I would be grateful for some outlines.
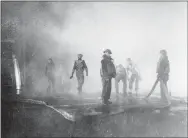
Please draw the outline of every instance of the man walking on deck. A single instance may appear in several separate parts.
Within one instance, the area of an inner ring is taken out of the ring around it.
[[[82,92],[82,87],[84,83],[84,69],[86,72],[86,76],[88,76],[88,69],[86,64],[84,60],[82,60],[83,55],[82,54],[78,54],[78,60],[75,60],[74,65],[72,71],[72,76],[71,74],[70,79],[72,79],[75,71],[76,69],[76,75],[78,83],[78,88],[77,86],[78,92],[80,95]]]

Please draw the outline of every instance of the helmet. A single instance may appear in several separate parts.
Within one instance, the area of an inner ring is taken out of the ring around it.
[[[82,54],[78,54],[78,57],[83,57],[83,55]]]
[[[164,50],[160,50],[160,53],[164,55],[167,55],[167,51],[163,49]]]
[[[103,52],[103,53],[108,52],[109,54],[113,54],[112,53],[110,49],[105,49]]]
[[[131,61],[131,58],[127,58],[127,61]]]
[[[52,61],[52,57],[51,57],[47,59],[50,61]]]
[[[122,64],[120,64],[115,67],[119,68],[124,68]]]

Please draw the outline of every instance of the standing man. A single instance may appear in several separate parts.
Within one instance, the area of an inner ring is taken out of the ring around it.
[[[116,70],[114,65],[112,61],[114,60],[111,57],[112,52],[111,51],[110,49],[106,49],[104,52],[103,59],[101,61],[101,69],[100,73],[102,74],[100,74],[102,78],[102,86],[103,84],[102,93],[102,100],[103,104],[110,104],[113,102],[109,101],[111,93],[111,82],[112,78],[115,78],[116,74]]]
[[[119,64],[116,68],[116,73],[117,73],[115,78],[115,82],[116,94],[119,94],[119,82],[122,81],[123,85],[123,95],[126,96],[127,96],[127,79],[126,70],[123,66],[123,65],[120,64],[120,66]]]
[[[55,65],[52,59],[53,58],[49,58],[47,63],[45,71],[45,75],[47,76],[49,84],[47,90],[47,92],[51,94],[53,90],[54,92],[55,90],[55,73],[54,75],[55,71]]]
[[[127,58],[127,62],[128,64],[126,68],[127,72],[127,76],[129,83],[129,94],[131,95],[132,94],[133,84],[134,83],[135,83],[135,87],[136,97],[137,95],[137,94],[139,86],[140,75],[138,69],[134,63],[132,62],[131,58]]]
[[[84,83],[84,69],[86,72],[86,76],[88,76],[88,69],[86,64],[84,60],[82,60],[83,55],[82,54],[78,54],[78,60],[75,61],[74,64],[72,71],[72,75],[71,75],[70,79],[72,79],[75,71],[76,69],[76,75],[78,83],[78,88],[77,86],[78,92],[80,95],[82,91],[82,87]]]
[[[169,98],[168,95],[167,81],[169,80],[169,76],[170,68],[169,62],[166,50],[161,50],[160,53],[160,57],[157,65],[157,69],[156,73],[157,72],[160,83],[161,95],[161,101],[166,103],[166,101],[169,105],[169,101],[170,102],[168,98]]]

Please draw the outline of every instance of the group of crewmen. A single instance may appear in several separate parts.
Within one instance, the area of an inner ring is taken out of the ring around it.
[[[141,79],[140,72],[137,67],[130,58],[127,58],[127,65],[125,68],[124,66],[120,64],[115,67],[114,62],[114,61],[111,56],[112,53],[110,49],[107,49],[102,52],[104,53],[101,62],[100,74],[102,81],[102,94],[101,96],[103,105],[104,104],[111,104],[110,97],[111,93],[112,83],[111,83],[113,78],[115,79],[115,83],[116,93],[118,96],[119,92],[119,82],[122,81],[123,85],[123,93],[124,97],[126,97],[130,95],[132,95],[133,89],[133,84],[135,84],[135,88],[136,96],[139,88],[139,82]],[[161,101],[162,99],[164,103],[166,98],[167,99],[165,94],[167,89],[167,82],[169,78],[169,74],[170,70],[169,62],[166,50],[161,50],[160,53],[160,57],[157,66],[157,79],[158,77],[160,81],[161,95]],[[86,72],[86,76],[88,76],[88,68],[85,61],[82,59],[83,55],[82,54],[78,54],[78,58],[74,63],[71,76],[70,75],[70,79],[72,79],[75,71],[76,71],[76,76],[78,84],[77,90],[80,95],[82,93],[82,89],[84,82],[84,69]],[[53,74],[55,70],[55,65],[52,59],[53,58],[50,58],[47,63],[45,73],[48,79],[49,83],[48,92],[52,90],[53,91],[55,91],[55,78]],[[128,87],[130,89],[127,91]],[[128,84],[127,86],[127,82],[129,82]]]

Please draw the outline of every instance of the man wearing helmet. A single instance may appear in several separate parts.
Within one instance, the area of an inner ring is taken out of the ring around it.
[[[169,76],[170,68],[169,62],[166,50],[160,50],[160,56],[157,66],[157,71],[155,72],[159,75],[157,75],[160,81],[161,97],[162,102],[169,102],[168,99],[168,94],[167,81],[169,80]]]
[[[71,79],[72,79],[75,71],[76,69],[76,75],[78,83],[78,88],[77,86],[78,92],[80,95],[82,91],[82,87],[84,83],[84,69],[86,72],[86,76],[88,76],[88,69],[86,64],[84,60],[82,60],[83,55],[82,54],[78,54],[78,60],[75,60],[74,65],[72,70],[72,74],[70,78]]]
[[[102,92],[102,100],[103,104],[110,104],[113,102],[109,101],[111,93],[111,82],[112,78],[115,78],[116,74],[116,70],[114,65],[113,62],[113,58],[112,60],[111,55],[112,53],[110,49],[105,49],[103,53],[104,53],[103,58],[101,61],[101,68],[100,73],[102,80],[102,87],[103,85]]]

